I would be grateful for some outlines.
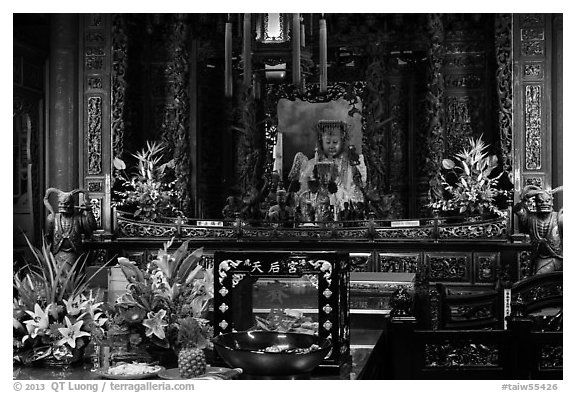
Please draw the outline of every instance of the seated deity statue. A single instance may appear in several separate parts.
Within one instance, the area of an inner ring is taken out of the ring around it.
[[[292,182],[297,181],[300,185],[297,197],[300,201],[309,190],[309,179],[317,179],[319,183],[319,192],[329,194],[329,208],[330,220],[338,220],[341,211],[345,209],[344,202],[353,203],[364,202],[363,188],[366,182],[366,168],[362,154],[357,154],[354,146],[348,146],[349,132],[349,125],[342,121],[320,120],[317,125],[317,144],[314,157],[309,159],[301,152],[296,154],[288,179]]]

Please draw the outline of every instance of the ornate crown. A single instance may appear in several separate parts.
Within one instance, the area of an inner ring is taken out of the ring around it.
[[[349,138],[349,131],[352,126],[344,121],[336,120],[319,120],[316,126],[318,137],[318,141],[321,142],[322,136],[327,135],[331,135],[337,131],[341,131],[342,139],[345,146]]]

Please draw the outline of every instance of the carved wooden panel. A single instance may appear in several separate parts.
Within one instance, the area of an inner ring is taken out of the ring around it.
[[[522,74],[525,79],[532,79],[539,80],[543,79],[544,75],[544,64],[540,62],[524,62],[522,70]]]
[[[500,348],[496,344],[477,342],[470,340],[445,340],[445,342],[440,344],[425,344],[425,367],[430,368],[453,368],[487,366],[497,367],[501,365],[500,352]]]
[[[540,359],[539,364],[539,368],[543,370],[550,369],[563,369],[563,345],[555,345],[543,344],[539,349],[539,357]]]
[[[497,271],[499,264],[499,253],[474,253],[474,283],[484,283],[492,285],[496,281],[497,275]]]
[[[102,226],[102,202],[103,198],[91,198],[90,200],[90,204],[92,211],[93,214],[97,224],[97,228],[101,228]]]
[[[525,176],[524,178],[523,185],[524,187],[530,185],[536,186],[542,188],[544,185],[544,181],[543,176],[532,175],[530,176]]]
[[[471,255],[467,253],[458,253],[452,252],[450,253],[426,253],[425,258],[429,271],[429,282],[470,282],[471,266]]]
[[[102,174],[102,124],[103,120],[102,105],[102,98],[97,96],[92,96],[87,98],[87,138],[86,145],[88,150],[88,154],[87,158],[88,162],[88,175],[97,175]]]
[[[531,252],[527,250],[517,253],[518,263],[518,269],[519,275],[518,279],[520,280],[532,276],[532,265]]]
[[[374,263],[373,257],[371,253],[349,253],[349,270],[352,272],[362,272],[373,271]]]
[[[421,255],[418,253],[408,253],[404,254],[392,253],[379,253],[378,258],[378,271],[385,272],[396,272],[417,273],[419,264],[421,263]]]
[[[103,192],[104,190],[104,186],[102,181],[100,180],[88,180],[87,178],[87,190],[90,192]]]
[[[543,15],[522,15],[520,18],[520,30],[521,52],[522,56],[540,56],[544,55],[545,39],[545,20]]]
[[[96,249],[91,251],[92,255],[91,265],[94,266],[101,266],[109,262],[110,258],[111,258],[107,249]]]
[[[525,169],[530,170],[538,170],[542,168],[542,150],[543,146],[542,123],[542,86],[529,84],[525,86],[524,92],[525,112],[524,122],[525,136]]]

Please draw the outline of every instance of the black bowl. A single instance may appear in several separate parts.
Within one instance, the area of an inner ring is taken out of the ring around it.
[[[264,331],[246,331],[242,332],[236,332],[219,335],[212,340],[217,352],[231,368],[242,368],[244,374],[259,376],[292,376],[311,373],[314,368],[318,366],[330,351],[332,345],[329,339],[313,335],[298,333],[284,333]],[[314,343],[320,348],[301,353],[279,352],[264,352],[265,349],[271,346],[277,346],[283,349],[309,349]]]

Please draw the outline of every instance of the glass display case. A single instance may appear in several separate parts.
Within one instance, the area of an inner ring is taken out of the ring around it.
[[[342,368],[350,364],[349,290],[348,253],[331,252],[233,251],[214,253],[215,279],[214,318],[215,334],[251,330],[268,330],[280,332],[294,332],[314,334],[330,339],[333,345],[332,350],[324,360],[322,367]]]
[[[350,272],[350,278],[351,345],[353,349],[362,348],[372,348],[380,336],[387,317],[391,310],[390,300],[393,293],[401,287],[413,293],[415,289],[415,273],[365,272]]]

